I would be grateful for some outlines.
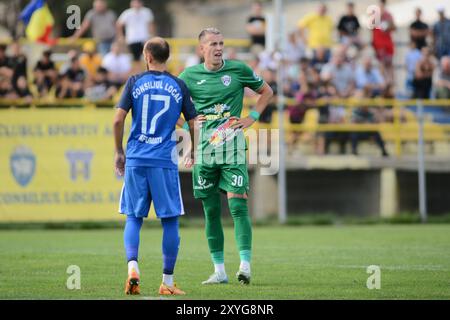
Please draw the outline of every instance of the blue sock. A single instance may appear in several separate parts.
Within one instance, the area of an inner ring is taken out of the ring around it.
[[[178,216],[174,217],[168,218],[162,218],[161,222],[163,229],[162,249],[163,257],[163,273],[168,275],[172,275],[173,273],[177,257],[180,242],[179,231]]]
[[[132,215],[127,215],[125,227],[124,232],[124,243],[126,254],[127,260],[128,262],[133,260],[138,261],[138,254],[140,234],[140,230],[143,222],[143,218],[138,218]]]

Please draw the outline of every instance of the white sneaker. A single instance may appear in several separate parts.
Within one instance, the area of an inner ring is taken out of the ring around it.
[[[204,284],[223,284],[228,283],[228,278],[226,274],[226,273],[219,272],[215,272],[206,280],[201,283]]]
[[[247,270],[241,270],[241,269],[237,272],[236,276],[239,283],[247,285],[250,284],[250,280],[251,276],[250,272]]]

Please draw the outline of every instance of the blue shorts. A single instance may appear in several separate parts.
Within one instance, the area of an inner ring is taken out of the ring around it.
[[[137,217],[147,217],[153,199],[156,214],[158,218],[166,218],[183,215],[184,213],[178,170],[165,168],[151,167],[126,167],[124,181],[120,198],[119,212],[128,215],[133,215]]]

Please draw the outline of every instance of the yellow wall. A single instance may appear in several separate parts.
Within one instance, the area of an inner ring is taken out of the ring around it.
[[[9,109],[0,111],[0,221],[55,221],[78,220],[111,220],[124,219],[117,213],[122,180],[115,175],[113,168],[113,159],[114,151],[112,131],[112,120],[115,110],[105,109],[83,108],[85,109]],[[130,121],[128,116],[124,142],[124,146],[128,136]]]

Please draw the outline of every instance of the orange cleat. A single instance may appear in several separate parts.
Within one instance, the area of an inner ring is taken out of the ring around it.
[[[159,294],[162,295],[185,295],[186,293],[180,289],[179,289],[175,283],[174,286],[167,286],[166,284],[162,283],[160,286],[159,290]]]
[[[140,294],[140,290],[139,283],[140,281],[139,274],[133,269],[125,283],[125,294],[130,295],[136,295]]]

